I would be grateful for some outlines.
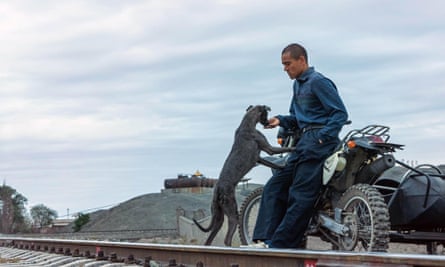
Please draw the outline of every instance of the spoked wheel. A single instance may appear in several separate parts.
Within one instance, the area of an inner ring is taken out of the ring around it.
[[[388,208],[381,194],[374,188],[367,184],[356,184],[349,188],[343,195],[338,202],[337,207],[343,210],[343,215],[342,219],[344,224],[349,228],[349,232],[347,236],[341,236],[338,238],[340,250],[353,251],[385,251],[388,249],[390,225]]]
[[[240,209],[239,226],[239,232],[240,240],[242,245],[247,245],[252,243],[252,238],[255,225],[258,213],[260,207],[261,197],[264,189],[260,187],[251,192],[245,199],[242,204]]]

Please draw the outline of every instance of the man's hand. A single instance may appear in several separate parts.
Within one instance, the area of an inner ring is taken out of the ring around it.
[[[280,120],[278,118],[274,117],[273,117],[268,120],[269,124],[263,128],[269,129],[274,128],[280,124]]]

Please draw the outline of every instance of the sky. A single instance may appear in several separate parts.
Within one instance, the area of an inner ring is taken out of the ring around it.
[[[183,0],[122,1],[106,0],[50,1],[0,1],[0,177],[3,183],[12,187],[28,199],[28,208],[41,203],[57,212],[60,217],[112,206],[143,194],[160,192],[164,186],[164,179],[199,171],[208,177],[216,178],[232,145],[234,132],[249,105],[264,104],[272,107],[271,116],[288,112],[292,84],[281,64],[281,51],[287,44],[297,42],[307,47],[310,65],[334,81],[347,108],[352,124],[344,128],[342,133],[371,124],[383,124],[391,127],[391,142],[405,144],[405,149],[395,154],[398,159],[417,163],[444,164],[445,132],[445,3],[441,1],[364,0],[300,1],[296,0],[252,1],[217,0],[213,1]],[[265,166],[256,166],[246,177],[257,183],[265,183],[272,173]],[[259,129],[275,144],[276,129]]]

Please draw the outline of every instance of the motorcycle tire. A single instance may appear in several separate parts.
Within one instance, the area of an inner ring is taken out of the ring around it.
[[[340,250],[351,251],[365,251],[384,252],[388,250],[390,223],[388,207],[379,191],[370,185],[366,184],[355,184],[348,189],[342,196],[337,203],[337,207],[343,210],[342,223],[350,228],[349,236],[339,236],[338,241]]]
[[[240,209],[239,222],[238,226],[239,232],[240,241],[242,245],[248,245],[253,243],[252,238],[255,225],[260,205],[262,193],[263,193],[263,187],[259,187],[251,192],[244,200],[241,205]]]

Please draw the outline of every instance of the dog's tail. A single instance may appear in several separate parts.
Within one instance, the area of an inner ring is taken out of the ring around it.
[[[193,221],[201,231],[206,232],[208,232],[215,228],[218,222],[218,220],[224,220],[224,214],[222,206],[218,204],[222,201],[219,198],[220,194],[219,193],[215,191],[213,197],[211,211],[211,221],[209,225],[210,226],[204,227],[195,219],[193,219]]]
[[[212,228],[214,224],[214,220],[212,216],[212,219],[210,225],[206,228],[201,225],[196,219],[193,219],[193,221],[201,231],[205,232],[209,232]]]

